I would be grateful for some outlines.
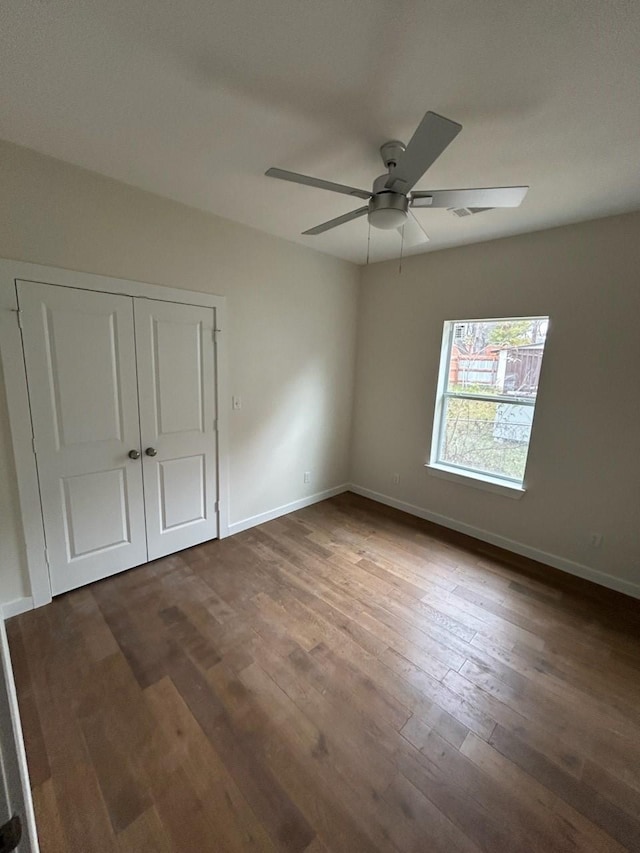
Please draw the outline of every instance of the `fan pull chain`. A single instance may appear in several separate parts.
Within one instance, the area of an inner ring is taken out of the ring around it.
[[[366,265],[369,265],[370,249],[370,245],[371,225],[369,221],[368,224],[368,235],[367,248]]]
[[[405,226],[403,225],[401,229],[401,247],[399,263],[399,274],[401,274],[402,270],[403,249],[404,245],[404,236]]]

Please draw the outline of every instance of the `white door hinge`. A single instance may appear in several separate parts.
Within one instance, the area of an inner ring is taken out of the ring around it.
[[[20,329],[23,330],[22,316],[22,312],[19,308],[16,310],[17,320]]]
[[[45,560],[48,568],[50,565],[48,549],[45,546],[44,552]]]
[[[216,432],[217,432],[218,428],[218,420],[214,418],[213,421],[213,431]]]
[[[37,455],[37,451],[36,444],[35,436],[32,436],[32,447],[34,455]]]
[[[216,501],[214,505],[214,512],[219,512],[219,501]]]

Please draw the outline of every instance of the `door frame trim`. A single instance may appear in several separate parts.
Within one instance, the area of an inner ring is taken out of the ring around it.
[[[12,755],[6,755],[4,759],[11,767],[11,779],[4,780],[8,787],[5,792],[12,812],[20,814],[23,824],[23,837],[19,848],[26,853],[39,853],[39,844],[29,774],[17,695],[9,646],[4,619],[0,613],[0,671],[2,698],[0,702],[9,711],[2,748]]]
[[[226,298],[219,295],[75,271],[18,261],[0,259],[0,358],[3,366],[9,420],[20,507],[20,516],[26,551],[26,559],[34,608],[44,605],[52,600],[48,566],[46,561],[44,528],[36,462],[32,442],[32,430],[27,378],[18,318],[17,280],[68,287],[215,309],[215,325],[217,445],[218,497],[218,534],[221,539],[229,535],[228,418],[228,383]]]

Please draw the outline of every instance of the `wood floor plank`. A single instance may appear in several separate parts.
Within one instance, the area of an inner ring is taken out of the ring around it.
[[[547,850],[555,843],[559,849],[589,849],[611,853],[621,853],[625,848],[605,832],[599,830],[593,822],[585,818],[546,787],[471,732],[461,747],[461,752],[488,775],[497,780],[504,789],[508,789],[519,814],[528,813],[536,822]]]
[[[348,807],[350,802],[360,803],[358,795],[351,790],[340,773],[340,766],[331,761],[327,762],[328,748],[320,732],[306,722],[299,726],[293,717],[273,719],[252,698],[250,689],[240,690],[221,665],[210,674],[224,697],[233,727],[251,748],[254,755],[268,758],[270,771],[279,779],[283,789],[312,824],[318,834],[325,842],[329,840],[332,849],[346,853],[353,850],[372,851],[380,848],[368,838],[372,827],[368,824],[361,828]],[[281,849],[286,849],[286,835],[281,840]]]
[[[640,766],[640,740],[618,733],[614,726],[604,727],[600,714],[583,714],[578,704],[572,709],[563,709],[561,703],[552,701],[548,694],[541,694],[541,701],[532,701],[532,697],[537,694],[535,688],[524,684],[518,687],[507,685],[486,671],[468,662],[461,673],[450,674],[451,679],[459,681],[467,676],[476,687],[501,701],[524,717],[547,727],[574,748],[584,750],[586,755],[597,761],[601,758],[607,761],[610,767],[615,767],[627,778],[635,778],[636,774],[634,768]]]
[[[354,775],[366,780],[378,789],[383,789],[390,783],[396,772],[392,747],[387,751],[380,748],[379,738],[372,736],[367,725],[362,725],[362,716],[344,712],[338,716],[336,707],[331,698],[317,690],[297,677],[292,665],[287,667],[288,663],[261,646],[254,649],[254,658],[261,668],[301,713],[292,714],[299,722],[301,718],[313,724],[311,743],[311,754],[329,754],[341,757],[343,766],[346,757],[355,770],[350,774],[348,766],[344,774],[350,778]],[[241,674],[245,684],[247,669]],[[340,725],[335,725],[339,718]]]
[[[173,663],[171,670],[171,677],[194,717],[209,739],[254,811],[266,827],[271,837],[278,839],[281,849],[295,853],[304,849],[312,840],[314,833],[303,815],[289,798],[263,756],[255,747],[260,735],[259,731],[238,730],[230,717],[231,708],[241,705],[240,716],[246,713],[246,687],[232,674],[219,667],[212,680],[215,687],[198,673],[187,659]]]
[[[384,795],[384,799],[391,807],[392,811],[388,826],[392,839],[401,850],[420,850],[427,838],[430,849],[444,853],[454,850],[460,853],[480,853],[481,848],[467,836],[439,809],[410,782],[401,774],[399,774]],[[406,820],[402,821],[397,818],[401,814]]]
[[[629,817],[624,811],[607,800],[591,788],[581,783],[501,726],[496,727],[489,740],[489,744],[508,759],[597,825],[622,844],[630,849],[640,849],[640,814],[636,820]]]
[[[32,796],[38,831],[40,847],[49,853],[68,853],[67,840],[58,808],[52,779],[48,778],[45,782],[32,786]]]
[[[95,850],[100,853],[116,850],[116,841],[94,766],[84,740],[80,724],[74,713],[77,702],[75,698],[76,685],[82,680],[83,664],[83,649],[77,642],[78,637],[72,626],[65,623],[64,615],[68,610],[63,602],[62,608],[43,608],[23,623],[25,641],[33,653],[29,656],[35,695],[41,709],[40,718],[51,774],[52,788],[60,824],[64,835],[64,849],[71,851]],[[64,655],[60,654],[60,647],[50,641],[55,635],[62,644]]]
[[[422,731],[420,739],[418,755],[411,753],[401,754],[399,761],[399,768],[405,777],[416,787],[454,823],[483,849],[492,851],[513,850],[536,850],[535,823],[513,814],[509,794],[504,792],[492,779],[484,774],[470,761],[434,731],[428,732]]]
[[[301,764],[311,768],[312,775],[320,777],[331,790],[330,799],[337,799],[354,820],[355,825],[361,820],[364,832],[378,848],[383,850],[389,847],[387,834],[380,824],[377,806],[384,790],[390,782],[390,778],[379,777],[369,772],[371,764],[358,753],[356,744],[349,745],[346,740],[337,736],[335,729],[319,728],[310,722],[307,716],[275,683],[260,667],[253,665],[242,671],[241,679],[259,698],[260,705],[267,711],[279,734],[285,733],[288,743],[292,735],[298,743],[306,745],[306,757]]]
[[[119,853],[178,853],[179,849],[173,843],[169,835],[164,829],[156,808],[154,806],[145,811],[132,823],[118,835]]]
[[[126,828],[152,805],[151,798],[144,782],[137,776],[126,748],[115,736],[109,715],[97,714],[83,720],[82,729],[89,753],[109,814],[113,831],[117,833]]]
[[[406,853],[502,853],[506,851],[604,853],[640,850],[640,610],[636,602],[489,545],[347,493],[223,540],[207,542],[57,598],[51,605],[9,620],[8,630],[43,853]]]
[[[25,648],[19,623],[15,620],[8,625],[8,635],[11,646],[12,665],[15,679],[21,685],[20,702],[20,708],[31,783],[34,787],[42,786],[51,776],[51,771],[40,719],[38,702],[35,696]]]
[[[311,844],[305,849],[304,853],[329,853],[328,849],[318,837],[311,842]]]
[[[628,785],[618,777],[603,766],[587,759],[584,764],[580,778],[582,782],[598,792],[618,808],[623,809],[633,820],[640,820],[640,791],[637,786],[633,787]]]
[[[220,846],[232,850],[273,851],[277,849],[259,820],[254,813],[215,749],[193,716],[170,678],[165,678],[145,691],[145,697],[157,719],[164,729],[169,749],[173,751],[177,765],[183,770],[199,800],[215,815],[215,837]],[[162,790],[162,780],[157,786]]]

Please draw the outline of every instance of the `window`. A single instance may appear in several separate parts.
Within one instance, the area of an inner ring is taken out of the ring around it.
[[[437,469],[507,486],[521,487],[523,482],[546,335],[549,321],[548,316],[500,319],[445,321],[430,465]]]

